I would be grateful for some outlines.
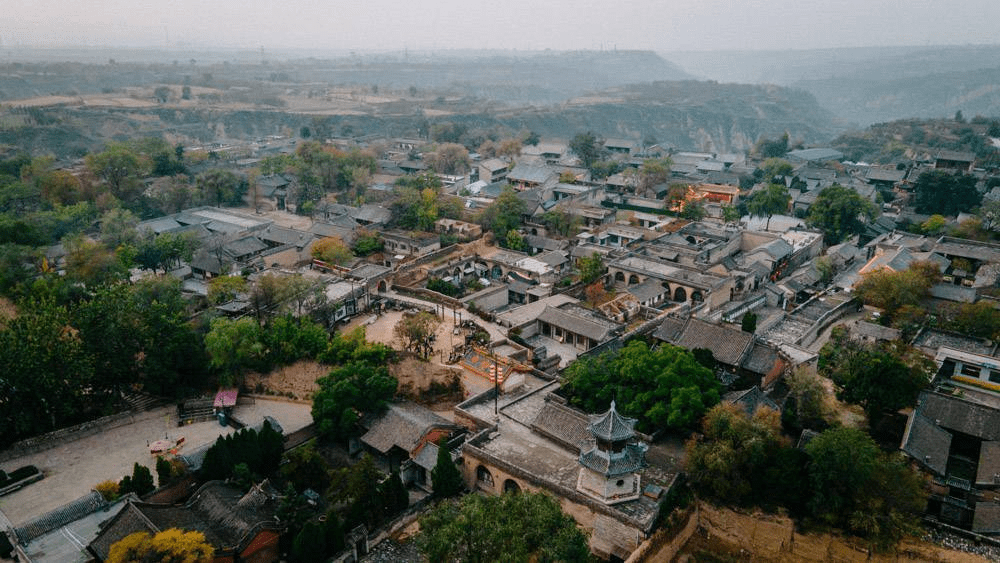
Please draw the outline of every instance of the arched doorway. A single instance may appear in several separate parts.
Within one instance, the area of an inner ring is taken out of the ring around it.
[[[629,277],[628,284],[630,285],[634,285],[640,283],[639,280],[638,276],[635,274],[631,274]]]
[[[615,274],[614,278],[616,282],[625,282],[625,276],[623,272],[619,271],[618,270]]]
[[[484,465],[479,465],[476,470],[477,485],[491,490],[494,489],[494,481],[491,473]]]
[[[380,280],[382,281],[379,281],[377,286],[377,290],[379,293],[383,293],[387,291],[387,284],[385,280]]]
[[[495,280],[500,280],[503,276],[503,269],[498,265],[494,265],[491,271],[491,278]]]
[[[703,296],[701,292],[696,290],[692,292],[691,297],[692,302],[696,303],[700,303],[704,301]]]
[[[503,493],[505,494],[510,493],[515,494],[520,492],[521,490],[520,486],[512,479],[506,479],[503,485]]]
[[[687,300],[687,295],[686,290],[682,287],[677,287],[674,292],[673,300],[679,302],[683,302]]]

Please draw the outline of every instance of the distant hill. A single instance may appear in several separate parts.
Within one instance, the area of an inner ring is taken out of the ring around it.
[[[960,110],[969,118],[979,114],[988,117],[1000,116],[1000,45],[980,46],[860,48],[788,51],[693,53],[670,53],[666,55],[691,74],[715,80],[781,84],[803,89],[812,93],[823,107],[829,110],[845,125],[866,126],[873,123],[916,117],[947,117]]]

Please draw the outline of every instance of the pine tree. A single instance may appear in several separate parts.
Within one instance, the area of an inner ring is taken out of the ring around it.
[[[132,489],[137,495],[141,496],[146,494],[155,490],[154,480],[151,471],[143,465],[135,462],[133,469],[133,473],[131,479],[131,483]]]
[[[172,468],[170,462],[162,456],[158,456],[157,459],[155,468],[157,475],[157,480],[159,487],[162,487],[169,483],[172,475]]]
[[[464,484],[460,473],[452,460],[445,438],[443,436],[438,443],[439,450],[436,464],[432,472],[432,486],[435,496],[442,498],[452,497],[458,495],[464,488]]]
[[[409,495],[398,473],[399,472],[393,471],[388,479],[381,484],[380,489],[380,494],[382,499],[384,513],[388,518],[407,508],[409,504]]]

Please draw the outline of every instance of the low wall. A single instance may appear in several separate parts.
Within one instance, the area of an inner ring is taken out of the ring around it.
[[[138,414],[130,411],[111,415],[23,440],[16,443],[0,452],[0,462],[8,461],[50,449],[57,446],[105,431],[130,424],[137,420],[159,415],[150,413],[157,413],[159,409]]]
[[[883,554],[871,552],[860,539],[831,534],[798,533],[789,517],[759,513],[743,513],[698,502],[691,512],[690,520],[667,540],[658,534],[651,536],[628,561],[668,562],[676,560],[693,537],[709,539],[715,545],[727,545],[734,552],[748,553],[751,561],[766,561],[780,563],[871,563],[986,563],[988,559],[975,554],[947,549],[933,544],[912,540],[905,540],[898,546],[896,552]]]

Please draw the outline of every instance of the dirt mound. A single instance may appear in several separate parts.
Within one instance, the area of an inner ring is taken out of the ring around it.
[[[300,361],[265,374],[251,373],[246,378],[246,386],[255,393],[282,396],[295,399],[311,399],[314,392],[318,390],[317,379],[326,375],[330,372],[330,367],[314,361]]]

